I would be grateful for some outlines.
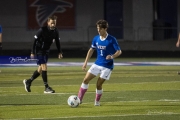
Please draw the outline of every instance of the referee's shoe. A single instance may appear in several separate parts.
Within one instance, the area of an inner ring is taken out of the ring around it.
[[[51,87],[47,87],[46,89],[45,87],[44,93],[55,93],[55,89],[54,91]]]
[[[178,71],[177,74],[180,75],[180,71]]]
[[[31,92],[30,86],[32,85],[30,84],[29,84],[27,79],[24,79],[23,81],[25,88],[25,89],[27,92]]]

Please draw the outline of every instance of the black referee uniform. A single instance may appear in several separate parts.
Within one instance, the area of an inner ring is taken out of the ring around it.
[[[50,48],[53,42],[57,43],[56,44],[57,49],[59,54],[62,54],[62,50],[61,50],[59,34],[58,29],[55,27],[52,29],[51,30],[49,26],[45,26],[40,28],[37,33],[34,37],[35,38],[31,52],[31,54],[35,54],[36,56],[37,61],[37,65],[39,65],[39,67],[38,70],[34,71],[33,75],[28,79],[24,79],[23,82],[25,86],[25,90],[28,92],[31,92],[30,86],[31,86],[32,81],[36,79],[41,73],[42,75],[42,77],[45,87],[44,93],[54,93],[55,91],[48,85],[47,74],[47,70],[42,70],[41,64],[45,64],[45,66],[47,66],[46,64],[48,60],[48,56]],[[41,70],[39,70],[40,67]]]
[[[38,65],[47,63],[49,51],[52,44],[54,41],[56,44],[56,48],[57,46],[58,53],[62,53],[61,47],[60,45],[60,41],[58,29],[56,28],[53,30],[49,30],[51,29],[47,26],[40,28],[37,33],[34,37],[35,38],[33,46],[31,52],[32,54],[36,54],[37,56],[38,61],[37,62]]]

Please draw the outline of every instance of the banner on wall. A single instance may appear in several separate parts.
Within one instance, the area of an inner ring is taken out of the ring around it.
[[[47,21],[48,17],[52,15],[56,15],[58,17],[57,22],[57,27],[60,29],[74,29],[75,25],[75,0],[27,0],[27,25],[28,29],[39,29],[39,27],[41,27],[45,25],[47,25]]]

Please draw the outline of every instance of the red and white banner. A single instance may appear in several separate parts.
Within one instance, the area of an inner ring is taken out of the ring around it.
[[[47,25],[47,21],[48,17],[52,15],[56,15],[58,17],[57,22],[57,27],[61,29],[73,29],[75,26],[75,0],[27,0],[27,21],[28,29],[37,29],[42,26]]]

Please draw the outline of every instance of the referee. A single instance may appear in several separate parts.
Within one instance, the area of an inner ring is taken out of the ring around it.
[[[47,70],[47,66],[48,56],[51,44],[54,42],[56,43],[56,45],[58,52],[58,57],[59,59],[63,58],[62,54],[62,50],[61,50],[59,34],[58,30],[56,27],[56,23],[57,17],[55,16],[49,16],[47,22],[47,26],[42,27],[38,30],[36,35],[34,37],[34,42],[31,53],[31,58],[35,58],[34,57],[36,54],[38,68],[39,69],[35,70],[31,77],[28,79],[24,79],[23,82],[25,86],[25,90],[28,92],[32,92],[31,91],[30,87],[33,81],[34,80],[35,80],[41,73],[45,88],[44,93],[54,93],[55,91],[48,85]]]

